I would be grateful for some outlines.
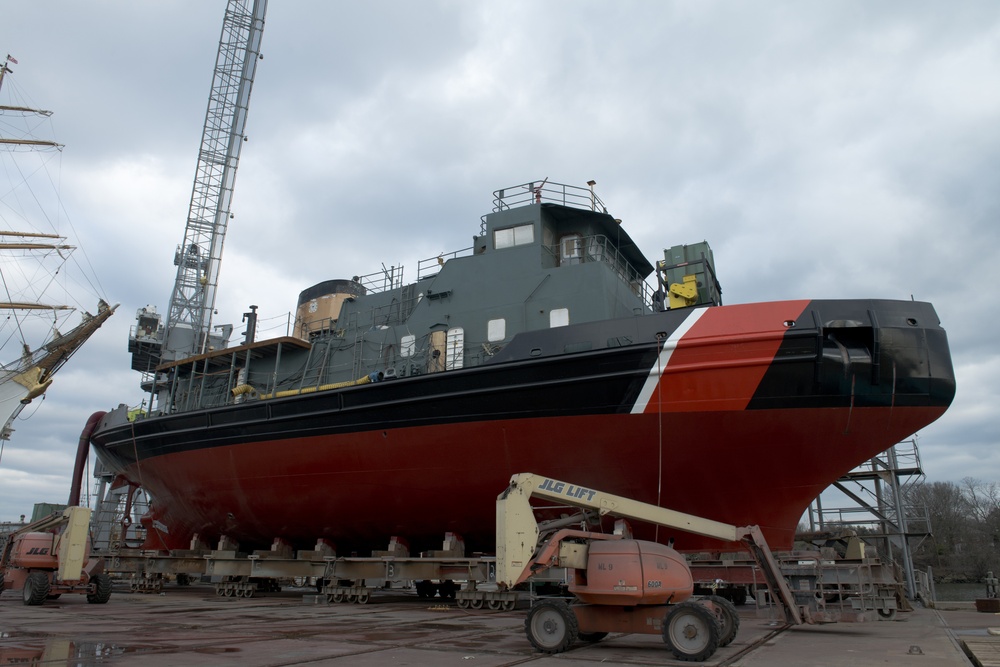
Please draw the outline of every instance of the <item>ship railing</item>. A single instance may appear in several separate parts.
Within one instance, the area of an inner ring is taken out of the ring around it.
[[[227,385],[229,369],[211,372],[197,371],[192,373],[185,379],[181,380],[178,387],[174,389],[173,412],[183,412],[198,409],[224,406],[230,402],[229,389]]]
[[[550,182],[546,179],[539,181],[534,181],[497,190],[493,194],[493,213],[538,203],[553,203],[576,208],[607,213],[606,205],[596,194],[592,187],[584,187]],[[481,235],[486,233],[486,216],[482,216]]]
[[[441,254],[437,256],[418,261],[417,276],[417,280],[429,278],[437,274],[440,269],[448,260],[473,254],[474,248],[470,247],[459,250]]]
[[[330,352],[332,341],[343,333],[332,329],[332,320],[326,319],[327,325],[324,329],[311,332],[310,339],[313,345],[310,355],[314,363],[308,360],[294,373],[280,376],[273,365],[252,365],[248,374],[240,381],[227,369],[206,372],[196,371],[176,382],[169,405],[165,411],[170,413],[221,407],[248,399],[242,396],[236,398],[231,391],[236,383],[247,384],[255,388],[258,396],[272,396],[277,392],[289,390],[315,390],[324,385],[341,381],[344,377],[358,378],[386,368],[385,341],[367,337],[380,335],[381,329],[358,326],[357,322],[349,323],[345,329],[356,331],[358,335],[349,346],[354,352],[340,363],[333,363]],[[396,359],[413,369],[402,374],[430,372],[421,369],[425,367],[430,347],[431,334],[426,334],[415,341],[410,352]],[[480,365],[500,348],[493,346],[488,349],[484,343],[463,349],[464,366]]]
[[[639,272],[631,265],[613,242],[603,234],[576,238],[576,248],[571,251],[571,257],[566,257],[561,245],[543,245],[543,252],[549,256],[547,261],[554,265],[579,264],[593,262],[605,263],[612,268],[623,282],[627,283],[635,295],[641,298],[644,304],[653,308],[654,292]]]
[[[566,206],[594,211],[607,212],[605,205],[591,188],[549,182],[546,178],[542,181],[534,181],[494,191],[493,212],[498,212],[504,210],[537,203],[555,203]]]
[[[326,317],[311,319],[297,318],[295,322],[295,331],[303,334],[307,340],[312,340],[319,336],[326,335],[330,332],[341,332],[337,335],[343,335],[344,331],[359,329],[359,321],[363,329],[396,325],[405,322],[416,306],[419,301],[419,297],[412,294],[416,291],[407,286],[400,290],[399,298],[393,298],[391,302],[378,305],[360,312],[352,311],[350,323],[340,323],[338,319]]]
[[[402,287],[403,283],[403,266],[393,266],[387,267],[383,266],[382,270],[362,276],[355,276],[354,281],[360,284],[366,289],[368,293],[379,293],[388,291]]]
[[[298,318],[295,323],[295,329],[297,333],[301,333],[306,340],[311,340],[317,336],[334,330],[337,320],[329,317],[323,317],[310,319]]]

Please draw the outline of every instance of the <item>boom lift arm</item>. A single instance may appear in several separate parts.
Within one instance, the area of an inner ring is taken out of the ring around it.
[[[765,578],[773,595],[780,605],[788,623],[802,624],[802,616],[759,527],[755,526],[738,527],[694,516],[531,473],[520,473],[512,476],[508,487],[497,499],[497,557],[496,566],[497,584],[512,587],[526,580],[537,570],[555,565],[559,557],[558,551],[538,546],[539,528],[529,501],[532,496],[586,510],[596,510],[601,516],[608,515],[630,519],[730,542],[741,541],[746,545]]]

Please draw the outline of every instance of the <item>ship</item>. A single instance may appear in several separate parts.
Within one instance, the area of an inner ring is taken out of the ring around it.
[[[0,284],[4,285],[0,299],[0,311],[5,315],[0,330],[0,440],[10,440],[15,421],[33,400],[42,396],[55,380],[54,376],[116,310],[103,299],[98,298],[96,313],[79,312],[77,307],[54,298],[72,296],[62,289],[63,280],[56,277],[66,273],[67,264],[76,248],[53,225],[60,217],[60,212],[44,209],[57,195],[47,196],[51,183],[45,183],[45,194],[36,189],[35,175],[49,175],[45,168],[49,154],[62,150],[63,146],[49,138],[36,137],[33,130],[53,112],[23,104],[10,86],[4,91],[5,78],[14,73],[10,65],[18,62],[8,54],[0,69],[0,91],[9,93],[0,106],[0,159],[3,163],[3,172],[12,178],[0,195]]]
[[[298,295],[293,328],[281,337],[256,340],[251,306],[244,340],[230,346],[222,335],[209,339],[198,353],[173,359],[158,352],[169,337],[155,308],[140,309],[129,345],[149,398],[140,412],[123,405],[99,416],[88,436],[101,461],[123,483],[150,496],[145,549],[173,550],[231,540],[243,551],[280,542],[311,550],[323,539],[339,553],[366,555],[397,537],[415,551],[440,547],[447,532],[460,537],[469,552],[492,552],[496,499],[514,473],[529,471],[729,524],[759,525],[772,549],[791,549],[798,521],[810,502],[841,475],[940,418],[953,400],[956,384],[947,338],[932,304],[919,301],[857,298],[725,304],[708,242],[671,245],[651,262],[593,189],[544,180],[498,189],[468,248],[422,260],[410,282],[398,266],[363,275],[322,276]],[[683,551],[723,551],[743,548],[679,532],[647,534],[635,525],[637,537],[672,543]],[[177,264],[196,262],[197,247],[178,247]],[[567,512],[551,506],[542,512],[554,520]]]

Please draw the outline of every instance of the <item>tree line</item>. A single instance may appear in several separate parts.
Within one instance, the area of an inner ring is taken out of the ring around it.
[[[926,507],[932,535],[917,545],[918,540],[911,538],[911,549],[914,566],[918,569],[933,568],[935,579],[946,581],[959,581],[979,582],[991,571],[1000,576],[1000,485],[996,482],[987,482],[967,476],[960,483],[946,482],[920,482],[906,489],[905,503],[916,508]]]

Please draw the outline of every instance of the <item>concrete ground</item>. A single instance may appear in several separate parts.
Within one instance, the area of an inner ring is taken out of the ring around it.
[[[422,600],[411,594],[387,593],[375,596],[369,604],[310,604],[309,589],[292,589],[249,599],[216,597],[210,585],[198,584],[188,587],[168,586],[163,594],[132,594],[117,589],[108,605],[88,605],[84,596],[65,596],[38,607],[26,607],[14,591],[0,595],[0,664],[63,665],[141,665],[145,667],[196,665],[255,667],[290,665],[461,665],[465,667],[497,667],[505,665],[638,665],[691,664],[675,662],[659,637],[647,635],[613,635],[596,644],[579,644],[568,652],[552,656],[535,653],[524,635],[525,604],[513,611],[463,610],[451,604]],[[705,665],[801,666],[894,665],[906,666],[973,665],[962,649],[962,640],[986,642],[983,651],[998,650],[988,629],[1000,625],[996,614],[978,614],[971,603],[954,603],[937,610],[918,609],[891,621],[782,628],[772,621],[758,618],[752,606],[740,607],[741,629],[735,641],[715,654]]]

